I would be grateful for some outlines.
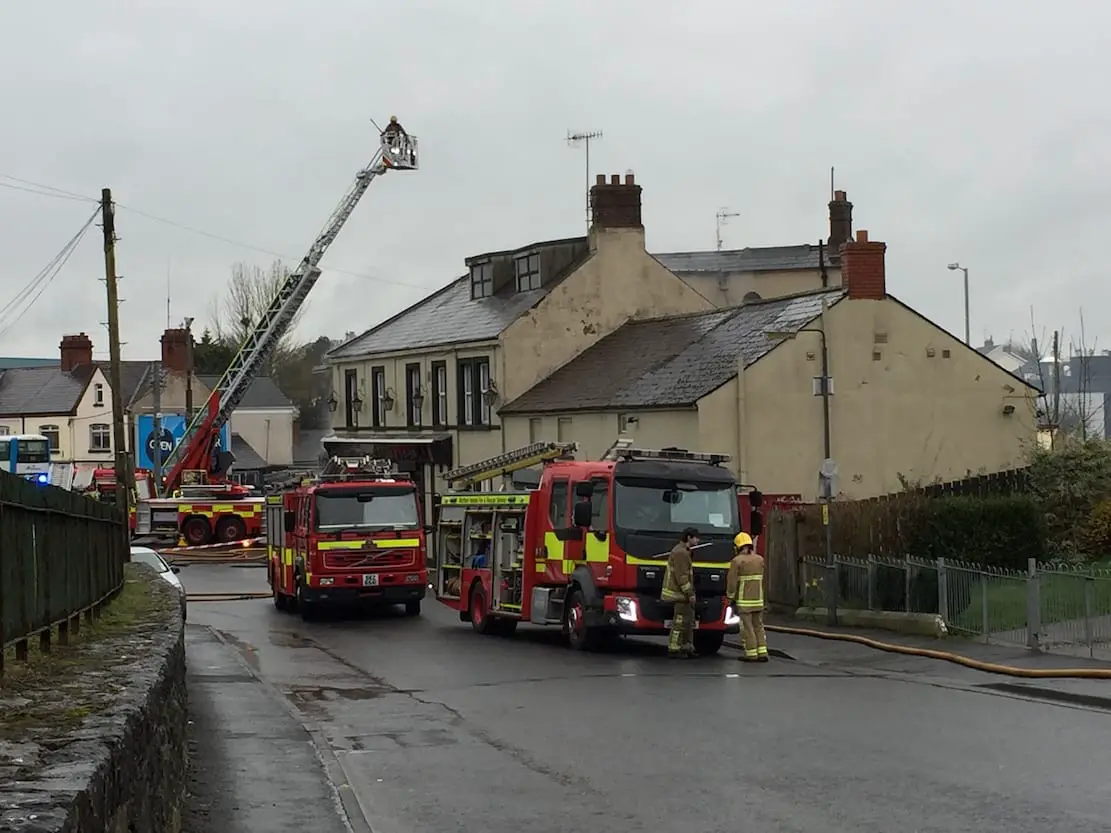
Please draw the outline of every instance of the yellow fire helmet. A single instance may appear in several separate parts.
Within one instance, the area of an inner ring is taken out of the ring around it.
[[[753,546],[753,541],[749,534],[745,532],[742,532],[735,536],[733,543],[736,550],[740,550],[742,547],[749,546]]]

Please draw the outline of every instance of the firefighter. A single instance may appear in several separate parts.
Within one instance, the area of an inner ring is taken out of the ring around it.
[[[735,556],[731,561],[727,579],[727,595],[741,619],[743,650],[740,660],[746,662],[767,662],[769,658],[763,621],[764,600],[763,595],[764,558],[755,552],[752,538],[746,532],[741,532],[734,539]]]
[[[668,557],[660,601],[673,603],[673,613],[668,645],[668,656],[674,658],[692,658],[696,655],[693,643],[693,635],[696,597],[693,582],[692,548],[699,544],[698,531],[691,526],[683,530],[680,542],[673,548]]]

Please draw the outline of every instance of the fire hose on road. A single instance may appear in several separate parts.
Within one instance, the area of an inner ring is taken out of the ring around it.
[[[268,592],[243,592],[241,593],[229,592],[222,593],[218,592],[196,592],[198,593],[187,593],[187,600],[192,603],[201,603],[251,600],[272,599],[272,594]]]

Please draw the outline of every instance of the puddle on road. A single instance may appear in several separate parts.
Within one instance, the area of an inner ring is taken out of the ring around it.
[[[276,631],[269,631],[268,636],[270,644],[277,647],[296,648],[309,648],[314,647],[314,643],[309,639],[294,632]]]
[[[240,652],[252,669],[259,672],[260,668],[259,659],[256,647],[226,631],[217,631],[220,637],[233,646]]]

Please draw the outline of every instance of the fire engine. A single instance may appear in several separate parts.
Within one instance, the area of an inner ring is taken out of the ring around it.
[[[136,484],[139,495],[133,534],[180,537],[193,546],[215,541],[229,542],[259,535],[263,523],[265,499],[243,486],[228,482],[227,474],[235,459],[230,450],[219,448],[219,433],[241,402],[257,373],[283,337],[322,272],[318,265],[375,178],[392,170],[417,170],[417,138],[409,134],[383,132],[370,163],[356,174],[354,184],[344,196],[296,269],[290,273],[201,409],[191,421],[181,441],[171,450],[161,469],[166,473],[161,482],[139,480]]]
[[[420,499],[416,483],[398,476],[390,461],[334,457],[318,477],[305,480],[300,486],[266,497],[266,537],[269,580],[276,609],[298,611],[307,620],[323,605],[357,602],[404,604],[407,615],[418,616],[428,585],[425,530],[422,519]]]
[[[461,492],[441,495],[434,554],[437,598],[481,634],[512,634],[520,622],[560,627],[575,650],[594,650],[616,635],[663,635],[671,625],[671,605],[659,601],[668,555],[686,527],[697,527],[703,538],[695,553],[694,582],[697,596],[695,641],[698,652],[711,655],[720,649],[725,634],[738,632],[739,618],[725,600],[727,568],[733,556],[732,539],[740,529],[738,483],[726,467],[729,456],[676,449],[655,450],[635,448],[623,437],[598,461],[575,461],[576,444],[561,443],[535,444],[444,475],[453,488],[465,488],[521,468],[543,465],[538,488],[529,491]]]

